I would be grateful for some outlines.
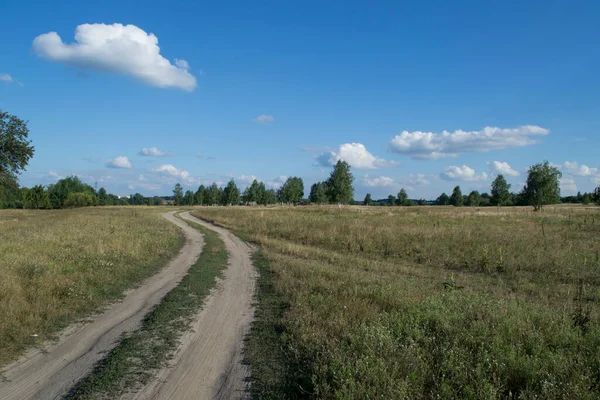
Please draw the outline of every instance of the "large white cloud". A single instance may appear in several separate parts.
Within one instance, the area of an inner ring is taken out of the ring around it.
[[[152,171],[155,172],[164,173],[174,177],[176,177],[184,179],[189,179],[191,174],[187,171],[176,168],[174,165],[170,164],[164,164],[156,167],[152,168]]]
[[[462,166],[450,166],[444,169],[444,171],[440,174],[440,178],[444,180],[453,181],[477,181],[486,180],[490,177],[484,172],[479,175],[477,175],[475,170],[467,165]]]
[[[477,131],[467,131],[459,130],[452,132],[444,131],[440,134],[436,133],[416,131],[412,132],[404,131],[390,140],[390,148],[393,152],[407,155],[416,159],[436,159],[456,156],[461,153],[470,152],[483,152],[530,145],[537,142],[531,137],[548,135],[549,130],[535,125],[527,125],[514,128],[506,129],[494,127],[486,127]]]
[[[115,168],[128,169],[133,167],[131,163],[126,156],[118,156],[114,158],[107,161],[106,166],[110,168]]]
[[[488,163],[493,174],[494,173],[499,175],[514,176],[518,176],[521,174],[520,173],[512,168],[507,162],[494,161],[490,163]]]
[[[376,169],[398,165],[398,163],[394,161],[389,161],[371,154],[362,143],[347,143],[341,145],[335,150],[321,154],[318,158],[319,163],[324,166],[328,166],[335,165],[340,160],[346,161],[353,167],[359,169]]]
[[[152,148],[143,148],[137,155],[144,156],[159,157],[168,155],[171,153],[162,151],[155,147],[150,147]]]
[[[571,162],[567,161],[560,167],[564,167],[568,173],[578,176],[584,177],[589,176],[593,177],[599,175],[599,168],[593,168],[586,166],[588,165],[581,164],[581,165],[576,162]]]
[[[188,72],[189,64],[184,60],[177,60],[175,66],[161,55],[157,37],[153,33],[149,34],[135,25],[124,25],[116,23],[111,25],[103,24],[83,24],[76,27],[75,34],[75,43],[64,43],[59,35],[55,32],[50,32],[37,36],[33,42],[33,50],[42,57],[54,61],[103,72],[116,73],[131,76],[153,86],[164,88],[171,87],[191,91],[197,87],[196,78]]]
[[[369,176],[367,173],[362,179],[363,185],[367,187],[389,187],[395,185],[394,179],[386,176]]]

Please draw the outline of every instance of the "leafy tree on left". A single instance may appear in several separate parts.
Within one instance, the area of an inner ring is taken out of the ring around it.
[[[34,148],[28,139],[29,131],[27,123],[19,118],[0,109],[0,208],[14,206],[18,200],[19,196],[18,190],[17,177],[26,167],[34,152]]]

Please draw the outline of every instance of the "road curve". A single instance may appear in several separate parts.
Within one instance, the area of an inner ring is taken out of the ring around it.
[[[243,356],[242,350],[244,337],[248,332],[254,316],[253,299],[257,274],[250,260],[252,248],[225,229],[214,226],[198,219],[186,212],[179,215],[183,218],[197,223],[217,232],[225,243],[229,254],[229,265],[222,280],[218,282],[193,324],[193,331],[183,336],[181,347],[169,366],[161,371],[156,379],[141,391],[131,397],[138,400],[159,399],[240,399],[248,397],[246,383],[249,372],[248,367],[242,364]]]
[[[42,399],[46,400],[59,398],[65,394],[75,382],[90,373],[95,363],[116,345],[118,339],[121,334],[136,329],[145,315],[172,289],[176,286],[199,256],[203,245],[202,235],[197,231],[175,217],[173,211],[162,215],[166,219],[180,227],[185,235],[186,241],[178,256],[157,274],[147,279],[137,288],[127,292],[122,302],[115,303],[89,323],[75,326],[57,342],[42,350],[32,350],[19,360],[0,371],[0,399],[7,400]]]

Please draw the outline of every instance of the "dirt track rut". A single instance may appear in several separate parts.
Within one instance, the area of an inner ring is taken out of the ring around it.
[[[251,247],[226,230],[206,223],[195,218],[186,212],[181,214],[183,218],[199,223],[217,232],[225,243],[229,254],[229,266],[194,321],[193,330],[183,335],[181,347],[168,367],[158,372],[158,377],[137,393],[127,393],[123,398],[148,399],[239,399],[247,397],[246,380],[249,373],[247,366],[242,364],[243,354],[242,350],[244,337],[249,330],[254,313],[252,306],[256,274],[250,259]],[[30,351],[19,360],[0,371],[0,400],[57,399],[63,397],[76,382],[90,373],[95,363],[116,345],[120,335],[136,329],[145,315],[179,282],[200,254],[204,243],[200,233],[175,217],[175,211],[163,214],[166,219],[182,228],[187,239],[178,256],[157,274],[144,281],[141,286],[126,293],[122,302],[115,303],[88,323],[75,325],[64,332],[56,343]]]
[[[184,218],[203,225],[219,233],[229,252],[229,265],[222,279],[207,300],[203,309],[198,315],[193,325],[193,330],[184,336],[181,348],[169,367],[162,370],[156,380],[132,397],[138,399],[239,399],[247,397],[246,382],[249,372],[248,367],[242,364],[243,354],[242,350],[244,337],[249,330],[254,314],[252,303],[255,286],[256,273],[251,263],[250,256],[252,250],[250,246],[226,230],[206,223],[197,219],[186,212],[180,215]]]

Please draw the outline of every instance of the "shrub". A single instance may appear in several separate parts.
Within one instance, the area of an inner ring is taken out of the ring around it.
[[[93,199],[91,195],[87,193],[69,193],[65,201],[64,206],[71,208],[80,207],[93,206]]]

